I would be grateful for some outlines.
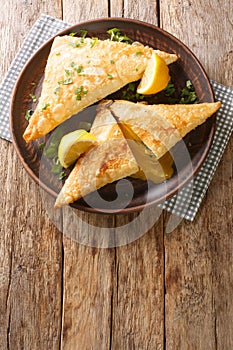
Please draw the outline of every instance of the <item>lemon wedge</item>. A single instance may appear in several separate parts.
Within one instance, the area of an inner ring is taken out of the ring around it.
[[[85,130],[80,129],[67,134],[63,136],[60,142],[58,149],[58,158],[61,164],[64,168],[67,168],[72,164],[79,158],[82,153],[86,152],[89,148],[97,143],[96,140],[95,136]]]
[[[149,94],[154,94],[162,90],[167,86],[170,79],[169,71],[168,67],[165,62],[159,55],[154,52],[153,52],[151,57],[148,62],[146,69],[143,75],[139,85],[137,89],[137,93],[146,95]]]

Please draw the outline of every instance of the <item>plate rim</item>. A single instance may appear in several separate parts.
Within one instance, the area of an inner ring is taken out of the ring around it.
[[[136,19],[116,17],[104,17],[73,24],[58,32],[42,44],[25,63],[16,81],[11,95],[10,106],[10,131],[12,138],[12,142],[18,156],[23,166],[32,179],[41,187],[54,198],[57,198],[57,193],[41,181],[34,172],[32,168],[28,165],[20,151],[20,147],[18,144],[16,136],[14,132],[14,120],[13,111],[15,98],[17,91],[18,85],[28,67],[38,54],[40,52],[46,47],[53,42],[54,38],[58,36],[66,35],[75,28],[87,25],[104,22],[108,23],[113,22],[119,22],[127,24],[135,24],[140,26],[144,26],[151,30],[155,30],[168,37],[174,42],[183,47],[197,64],[203,75],[210,91],[212,102],[214,102],[214,92],[208,76],[203,66],[200,61],[196,56],[189,48],[186,44],[169,32],[153,24]],[[140,211],[147,207],[160,204],[174,195],[190,181],[192,180],[203,164],[209,152],[214,136],[216,125],[216,117],[214,113],[212,117],[212,125],[204,151],[200,158],[200,159],[195,168],[191,173],[171,190],[159,198],[133,207],[128,207],[118,210],[110,210],[106,209],[102,210],[90,207],[85,207],[80,204],[71,204],[72,207],[86,212],[98,214],[126,214]]]

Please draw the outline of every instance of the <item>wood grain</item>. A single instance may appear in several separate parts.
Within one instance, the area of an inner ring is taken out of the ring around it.
[[[143,237],[128,245],[116,248],[115,273],[113,300],[112,349],[163,349],[164,339],[164,331],[163,327],[164,321],[164,260],[163,237],[163,221],[161,217],[156,225],[146,233]],[[118,2],[111,1],[111,15],[127,17],[149,22],[153,24],[157,24],[157,3],[150,1],[143,2],[127,1],[122,4],[122,13]],[[155,214],[155,208],[149,210],[146,219],[141,218],[135,227],[131,226],[126,226],[124,232],[124,236],[130,236],[132,231],[140,231]],[[122,226],[136,219],[136,213],[135,215],[119,216],[116,217],[116,226]]]
[[[50,200],[28,176],[22,167],[10,143],[0,139],[1,162],[0,167],[2,175],[0,209],[0,349],[11,349],[66,349],[70,350],[101,349],[125,350],[138,349],[167,350],[185,349],[199,350],[218,349],[228,350],[233,348],[233,305],[232,300],[233,278],[232,155],[233,143],[231,139],[196,218],[192,224],[184,220],[179,227],[170,234],[164,233],[169,215],[160,216],[153,228],[132,243],[113,249],[102,249],[85,246],[79,243],[88,238],[94,245],[91,225],[95,226],[95,235],[103,238],[101,244],[106,245],[109,240],[117,240],[118,228],[135,219],[136,215],[120,216],[109,216],[70,212],[66,210],[54,214],[49,210]],[[231,40],[233,9],[230,0],[216,1],[205,0],[165,1],[102,0],[92,2],[68,0],[35,1],[11,0],[4,3],[4,10],[0,14],[1,51],[0,71],[3,76],[31,26],[42,12],[73,23],[101,17],[129,17],[161,25],[188,45],[202,62],[210,77],[229,86],[233,86],[233,61]],[[123,237],[131,237],[146,224],[142,217],[136,226],[123,228]],[[116,228],[110,234],[101,236],[102,227]],[[157,212],[151,207],[146,225]],[[53,222],[66,233],[63,238]]]
[[[77,1],[73,0],[64,0],[62,1],[63,13],[63,19],[69,23],[75,24],[81,22],[93,19],[101,18],[101,17],[105,18],[108,17],[109,13],[108,6],[108,0],[91,1],[87,2],[88,1],[80,0],[77,4]]]
[[[232,32],[232,27],[233,9],[231,0],[225,0],[221,1],[221,6],[218,1],[202,1],[200,6],[200,1],[196,0],[186,0],[181,2],[174,0],[169,1],[161,0],[160,5],[161,27],[169,31],[184,42],[196,55],[202,63],[210,78],[231,87],[233,86],[233,81],[232,64],[233,56],[232,41],[228,39]]]
[[[46,214],[38,187],[28,176],[20,164],[12,145],[6,141],[0,140],[1,163],[0,167],[3,177],[1,183],[1,195],[0,258],[0,349],[58,349],[60,343],[61,321],[61,283],[62,277],[61,272],[62,241],[59,233],[49,220]],[[0,43],[1,57],[0,65],[1,77],[5,73],[24,38],[40,12],[46,12],[57,16],[61,15],[60,1],[47,2],[33,1],[33,3],[26,1],[11,1],[4,3],[4,11],[0,13],[1,31],[1,39]]]
[[[112,349],[163,349],[164,343],[164,259],[163,232],[163,218],[158,219],[155,226],[146,233],[147,222],[155,215],[156,208],[151,208],[145,216],[145,221],[141,218],[135,227],[131,225],[125,228],[124,235],[130,235],[131,232],[142,230],[142,237],[130,244],[117,248],[115,266],[116,266],[114,291],[113,298],[114,305],[113,312],[113,328]],[[118,226],[125,225],[132,220],[135,220],[135,214],[130,216],[118,216],[116,222]]]
[[[232,237],[232,141],[224,153],[223,159],[216,173],[194,223],[183,222],[181,226],[171,234],[165,235],[165,279],[166,283],[165,314],[166,344],[168,349],[232,349],[232,332],[229,328],[232,323],[232,304],[231,300],[233,279],[232,268],[232,250],[233,246]],[[231,67],[233,62],[231,42],[226,39],[225,33],[232,31],[232,25],[229,20],[232,16],[232,7],[229,0],[222,2],[221,8],[217,2],[206,2],[200,6],[200,1],[189,1],[179,2],[161,0],[160,5],[162,27],[178,37],[190,47],[201,61],[211,78],[230,86],[233,84],[233,76]]]
[[[158,23],[158,8],[157,1],[146,0],[142,1],[135,1],[131,0],[125,1],[121,0],[117,0],[115,1],[110,1],[110,13],[111,17],[122,17],[140,20],[143,21],[157,25]]]
[[[101,227],[113,227],[115,221],[113,216],[97,215],[82,213],[78,214],[82,223],[77,225],[74,217],[72,221],[69,210],[63,210],[63,228],[64,232],[68,232],[63,241],[64,247],[64,287],[62,341],[62,348],[67,350],[74,349],[81,349],[85,350],[94,349],[110,349],[112,301],[112,284],[114,260],[115,255],[114,250],[91,248],[93,247],[84,247],[75,240],[78,239],[79,243],[83,234],[84,238],[91,236],[91,227],[88,225],[94,225],[96,236],[100,235]],[[74,23],[100,17],[108,17],[108,2],[104,0],[96,2],[87,2],[83,0],[79,2],[77,8],[77,2],[68,0],[63,0],[63,19],[69,22]]]

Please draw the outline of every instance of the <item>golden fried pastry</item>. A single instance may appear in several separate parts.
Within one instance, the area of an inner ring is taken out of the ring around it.
[[[55,205],[55,208],[57,208],[73,202],[86,195],[102,187],[107,184],[131,175],[137,172],[139,168],[135,159],[116,121],[107,107],[103,103],[98,106],[98,112],[92,127],[90,133],[94,135],[98,141],[98,145],[94,147],[80,157],[74,167],[57,198]]]
[[[107,40],[102,41],[95,38],[82,38],[67,36],[58,37],[54,39],[45,70],[45,76],[40,99],[35,111],[29,120],[29,124],[24,133],[23,137],[27,142],[42,137],[48,133],[61,123],[84,108],[102,99],[108,95],[118,90],[128,83],[135,81],[141,78],[153,50],[152,48],[143,46],[142,44],[132,45],[124,43]],[[177,60],[177,56],[173,54],[168,54],[158,50],[155,52],[159,55],[169,64]]]
[[[112,103],[109,108],[119,123],[121,123],[123,127],[125,123],[143,142],[155,155],[159,159],[184,136],[199,125],[203,123],[219,109],[221,104],[220,102],[210,103],[166,105],[161,104],[155,105],[147,105],[140,103],[134,103],[122,100],[119,100]]]

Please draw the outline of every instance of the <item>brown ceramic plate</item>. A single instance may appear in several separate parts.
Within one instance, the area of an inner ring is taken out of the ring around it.
[[[90,194],[88,204],[82,198],[73,205],[77,208],[91,212],[97,212],[101,210],[106,213],[115,212],[120,209],[119,213],[124,213],[141,210],[145,205],[158,204],[176,193],[198,170],[205,159],[211,144],[214,132],[215,122],[214,116],[205,123],[197,128],[186,136],[184,142],[180,142],[171,150],[176,164],[174,175],[168,180],[161,184],[146,183],[140,180],[130,179],[130,183],[133,185],[134,195],[126,207],[123,203],[118,203],[111,206],[111,202],[117,197],[115,183],[106,185],[98,193],[110,204],[93,208],[89,203],[95,201],[97,192]],[[109,18],[90,21],[75,25],[63,31],[58,35],[64,35],[84,29],[88,31],[88,36],[95,37],[102,39],[109,37],[106,33],[108,29],[116,27],[124,34],[133,39],[151,47],[172,53],[176,53],[179,57],[178,61],[170,66],[170,74],[177,89],[184,88],[186,80],[191,80],[200,102],[213,102],[214,98],[212,89],[205,71],[193,53],[181,42],[172,35],[153,25],[138,21],[126,19],[113,19]],[[30,92],[39,97],[46,63],[53,40],[52,38],[40,48],[27,63],[19,77],[13,93],[11,107],[11,118],[10,122],[14,146],[24,167],[33,179],[52,196],[56,197],[62,186],[62,181],[58,181],[58,176],[51,172],[51,161],[45,159],[39,145],[44,140],[37,140],[26,144],[22,136],[27,124],[25,117],[25,111],[29,109],[35,110],[35,106],[29,97]],[[92,121],[94,117],[93,107],[90,114],[88,109],[79,114],[79,120]],[[127,194],[128,188],[127,182],[122,182],[117,189]],[[65,123],[68,131],[70,120],[75,116]]]

